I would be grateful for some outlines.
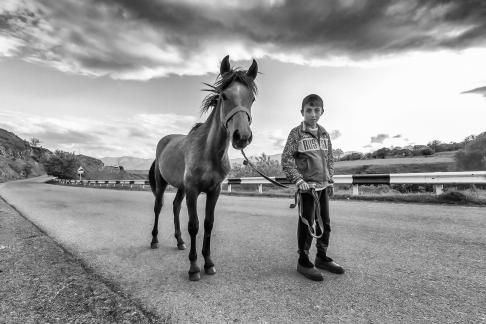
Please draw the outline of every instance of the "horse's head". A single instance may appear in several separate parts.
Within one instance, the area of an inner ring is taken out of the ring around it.
[[[251,115],[251,108],[255,99],[256,87],[254,81],[258,72],[258,66],[254,59],[248,71],[231,70],[229,60],[229,56],[226,56],[221,63],[220,70],[221,77],[223,81],[227,78],[227,82],[222,82],[223,86],[219,94],[218,102],[219,101],[221,121],[223,126],[228,132],[232,145],[236,149],[243,149],[252,142],[252,132],[250,126],[252,120]]]

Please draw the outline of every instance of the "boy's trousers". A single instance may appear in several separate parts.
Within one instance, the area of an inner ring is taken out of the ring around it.
[[[318,239],[316,241],[317,254],[321,257],[325,257],[329,243],[330,233],[331,232],[329,210],[329,195],[328,188],[316,192],[319,199],[321,211],[320,212],[324,227],[324,234]],[[307,226],[303,223],[299,216],[297,233],[298,243],[298,252],[308,254],[311,246],[313,237],[311,235]],[[314,199],[311,193],[302,193],[301,196],[302,212],[302,216],[308,220],[309,224],[313,225],[315,221]],[[317,237],[322,233],[318,225],[316,231]]]

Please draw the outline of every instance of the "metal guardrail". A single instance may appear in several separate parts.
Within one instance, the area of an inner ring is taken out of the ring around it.
[[[352,185],[352,195],[359,195],[359,185],[370,184],[433,184],[436,195],[443,193],[443,184],[486,184],[486,171],[466,171],[464,172],[444,172],[422,173],[373,174],[339,175],[334,175],[334,183],[336,186],[343,185]],[[134,186],[142,186],[142,188],[149,184],[149,180],[76,180],[56,179],[59,183],[80,184],[87,186],[116,186],[116,185],[133,187]],[[263,193],[263,184],[270,184],[270,182],[261,177],[245,177],[243,178],[228,178],[223,181],[223,184],[227,184],[227,191],[232,192],[232,185],[243,184],[253,184],[258,185],[258,192]],[[278,177],[269,177],[284,184],[291,184],[286,178]]]

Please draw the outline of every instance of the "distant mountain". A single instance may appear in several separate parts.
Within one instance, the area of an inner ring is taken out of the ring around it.
[[[244,158],[242,157],[240,158],[238,158],[230,159],[230,162],[231,166],[242,165]],[[277,160],[280,164],[281,158],[281,154],[274,154],[273,155],[269,155],[267,156],[271,159],[269,160]],[[256,161],[257,156],[249,156],[247,155],[251,162]]]
[[[126,156],[121,157],[105,157],[100,159],[104,164],[106,166],[122,166],[126,170],[149,170],[152,163],[154,159],[148,159]],[[243,157],[239,158],[230,159],[230,163],[232,166],[237,165],[241,165],[243,162]],[[281,154],[268,155],[271,160],[276,160],[280,161]],[[252,161],[256,160],[256,156],[251,156],[248,158]]]
[[[146,159],[134,157],[124,156],[122,157],[105,157],[101,159],[105,166],[122,166],[126,170],[149,170],[152,163],[154,159]]]

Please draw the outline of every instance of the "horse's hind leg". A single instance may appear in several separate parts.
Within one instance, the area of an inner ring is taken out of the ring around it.
[[[167,182],[162,178],[158,169],[155,170],[156,188],[154,193],[155,197],[154,211],[155,217],[154,226],[152,232],[152,237],[151,248],[154,249],[158,248],[158,237],[157,239],[158,231],[158,225],[159,215],[161,211],[163,204],[163,197],[165,190],[167,186]]]
[[[216,273],[212,260],[210,256],[210,246],[211,234],[213,226],[214,220],[214,212],[217,201],[220,193],[221,188],[219,185],[218,188],[213,191],[207,193],[206,208],[205,212],[206,212],[204,223],[204,237],[203,242],[202,253],[205,259],[205,266],[204,264],[205,274],[212,275]]]
[[[177,246],[179,250],[185,250],[186,248],[185,242],[181,239],[180,220],[179,218],[182,200],[184,199],[185,194],[184,189],[178,189],[177,193],[173,202],[174,225],[175,229],[175,233],[174,235],[177,241]]]

